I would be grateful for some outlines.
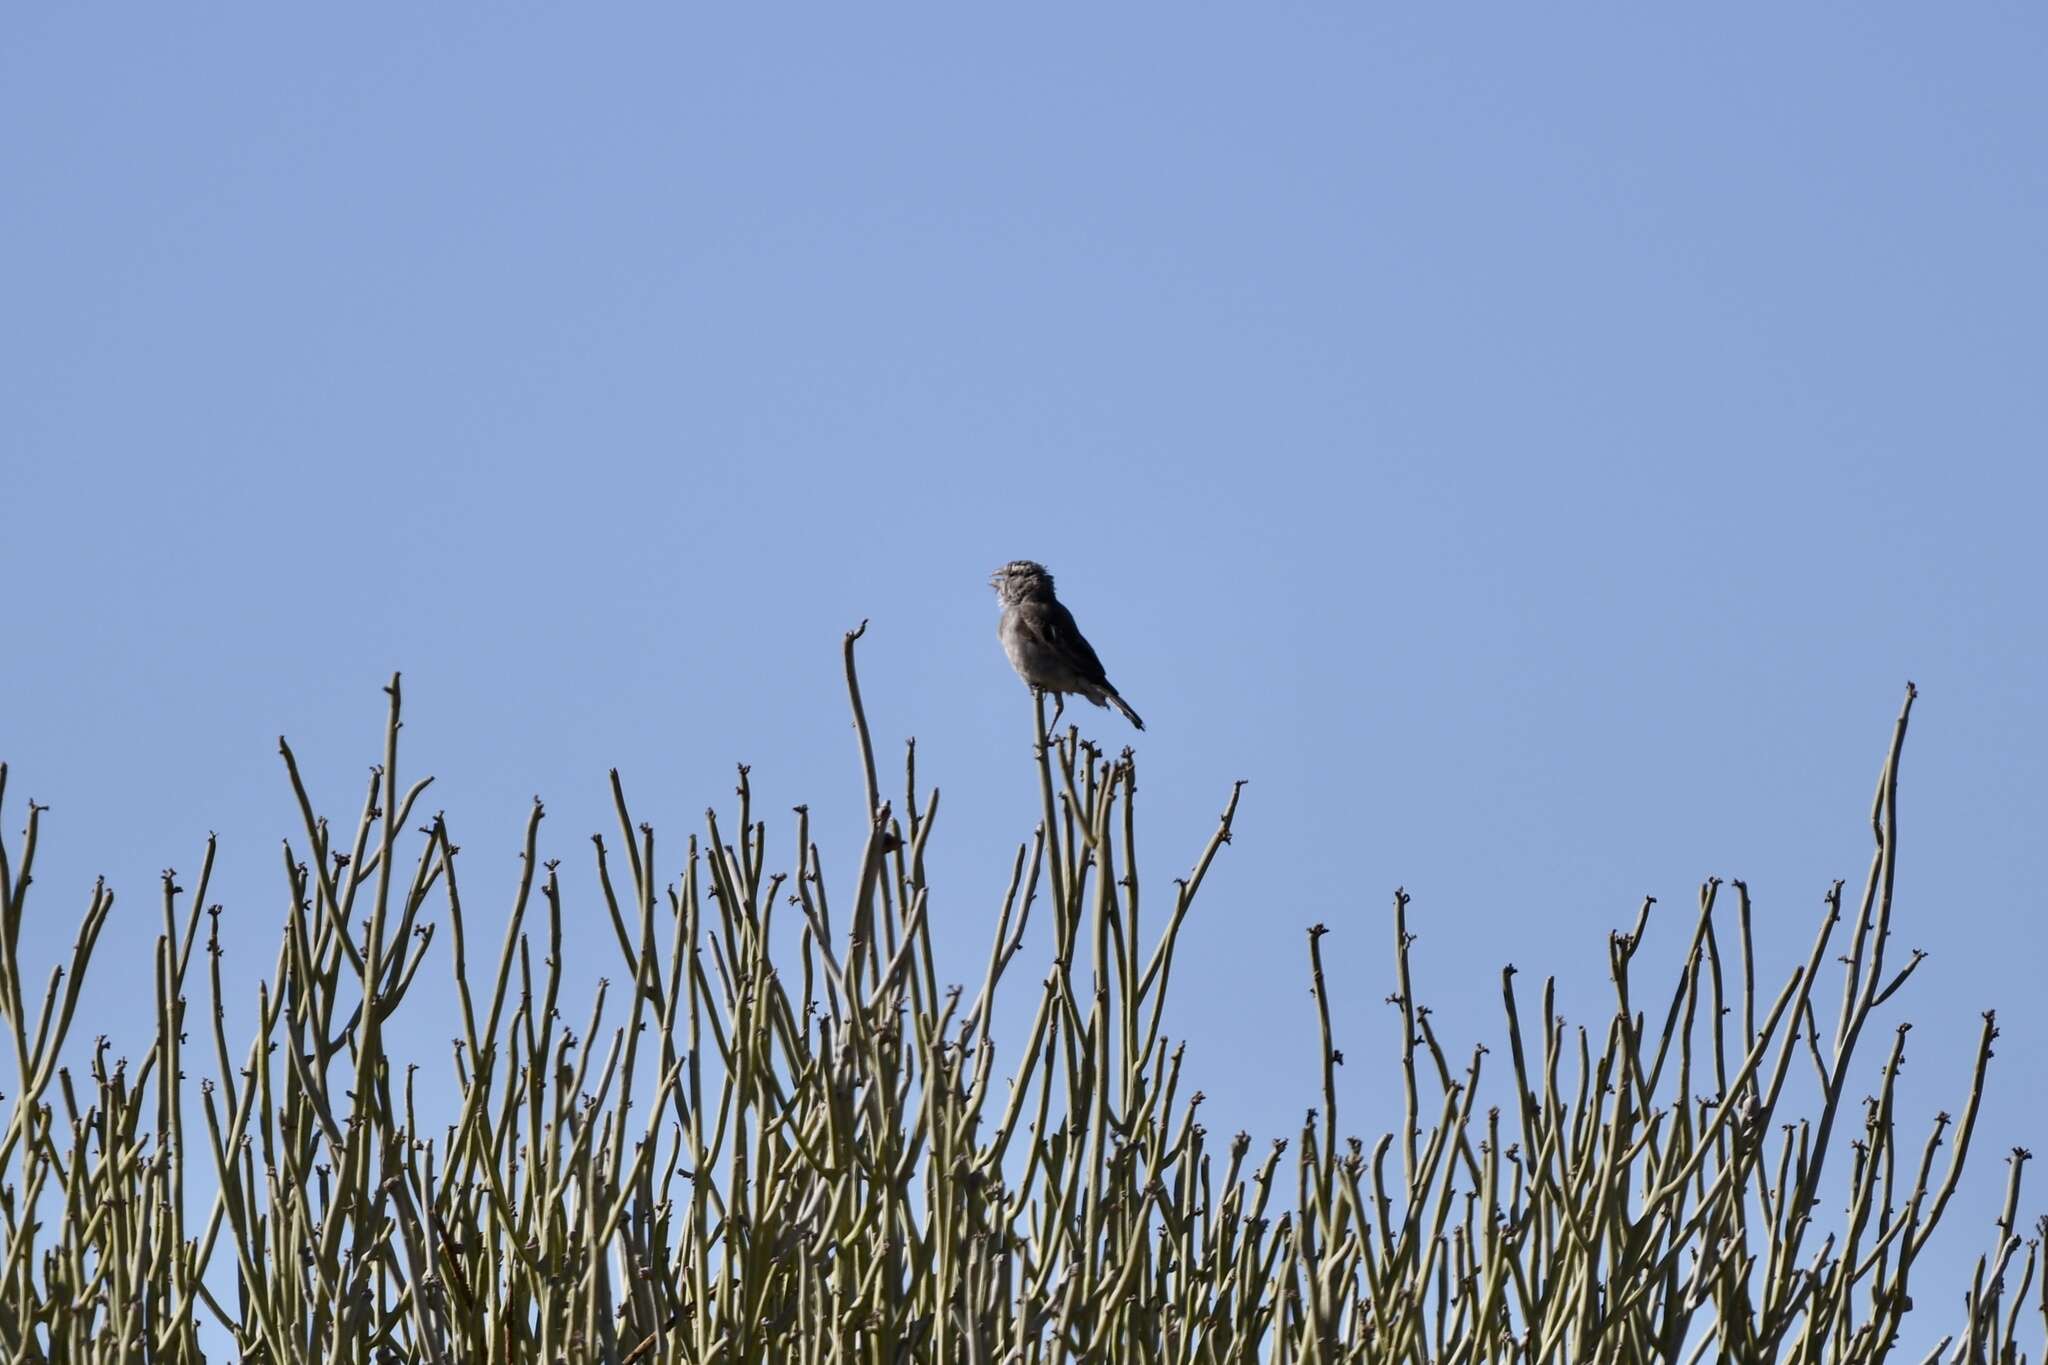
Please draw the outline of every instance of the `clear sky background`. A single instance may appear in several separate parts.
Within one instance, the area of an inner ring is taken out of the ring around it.
[[[1923,689],[1904,761],[1898,943],[1933,953],[1885,1019],[1911,1018],[1904,1140],[1961,1100],[1981,1009],[2004,1025],[1974,1162],[1915,1328],[1947,1331],[1971,1260],[1989,1244],[2009,1146],[2048,1147],[2043,435],[2048,426],[2048,25],[2037,8],[1824,5],[1695,10],[1086,7],[1008,14],[830,9],[720,16],[672,7],[12,7],[0,24],[0,729],[10,838],[29,795],[52,805],[23,953],[36,978],[67,948],[98,872],[121,893],[82,1031],[142,1040],[159,868],[194,869],[207,830],[220,831],[230,972],[268,973],[284,898],[275,841],[297,830],[274,739],[289,733],[328,813],[352,823],[393,668],[406,672],[409,772],[436,772],[477,916],[506,903],[526,803],[542,793],[575,914],[600,917],[585,835],[611,826],[604,771],[616,764],[671,854],[748,760],[761,810],[818,809],[828,866],[849,874],[861,791],[837,667],[841,631],[869,617],[864,679],[887,772],[905,735],[945,794],[932,870],[941,951],[977,972],[1012,851],[1036,818],[1026,694],[999,654],[988,572],[1013,556],[1042,559],[1149,728],[1139,740],[1145,873],[1162,889],[1207,838],[1232,778],[1249,778],[1239,829],[1187,931],[1171,1016],[1216,1132],[1293,1133],[1317,1086],[1303,929],[1327,921],[1348,1127],[1369,1136],[1394,1123],[1388,900],[1410,889],[1424,999],[1448,1041],[1498,1040],[1498,968],[1559,976],[1568,1014],[1591,1022],[1608,1004],[1604,937],[1653,893],[1667,909],[1641,962],[1675,971],[1702,877],[1749,880],[1770,980],[1804,955],[1829,881],[1864,874],[1871,788],[1908,677]],[[598,935],[575,947],[577,971],[609,970]],[[1091,732],[1120,745],[1122,721],[1088,711]]]

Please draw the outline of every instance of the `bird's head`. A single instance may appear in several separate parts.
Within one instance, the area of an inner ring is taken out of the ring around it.
[[[1054,601],[1053,577],[1041,564],[1026,560],[1016,560],[1005,565],[994,573],[990,581],[1001,603],[1005,606],[1028,601]]]

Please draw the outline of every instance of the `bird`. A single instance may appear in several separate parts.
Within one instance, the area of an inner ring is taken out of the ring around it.
[[[1096,653],[1079,630],[1070,611],[1055,598],[1053,577],[1041,563],[1017,559],[996,570],[990,581],[1003,608],[999,626],[999,640],[1016,673],[1036,692],[1050,692],[1056,697],[1055,723],[1063,710],[1065,693],[1078,694],[1101,708],[1113,705],[1139,732],[1145,728],[1142,720],[1111,684]]]

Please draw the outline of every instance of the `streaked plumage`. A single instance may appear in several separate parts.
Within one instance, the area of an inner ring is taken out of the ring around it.
[[[1028,685],[1062,698],[1071,692],[1101,706],[1115,706],[1138,731],[1145,729],[1142,721],[1109,681],[1097,654],[1079,630],[1070,612],[1054,595],[1053,578],[1042,565],[1019,559],[998,570],[990,580],[1003,607],[998,636],[1014,669]]]

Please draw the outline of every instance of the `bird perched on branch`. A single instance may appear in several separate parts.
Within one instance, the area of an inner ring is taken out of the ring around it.
[[[1039,563],[1018,559],[997,570],[990,580],[1003,607],[998,636],[1015,671],[1034,691],[1054,693],[1056,700],[1055,722],[1063,709],[1065,693],[1078,694],[1100,707],[1113,705],[1138,730],[1144,730],[1143,722],[1109,682],[1097,654],[1079,630],[1070,611],[1055,598],[1053,576]]]

